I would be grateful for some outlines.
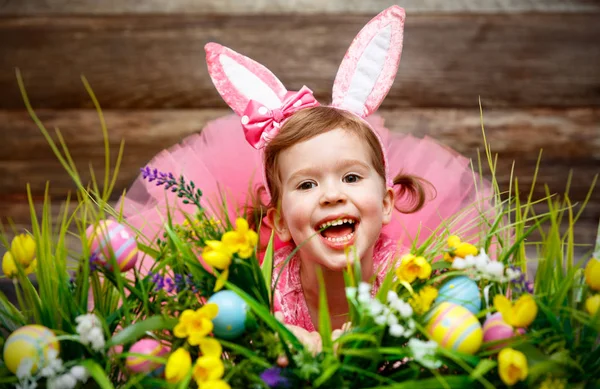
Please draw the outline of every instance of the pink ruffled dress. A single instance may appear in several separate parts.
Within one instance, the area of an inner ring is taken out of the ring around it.
[[[419,176],[429,181],[436,189],[436,197],[430,201],[419,211],[412,214],[403,214],[395,210],[391,222],[383,228],[382,235],[388,238],[379,240],[375,253],[375,263],[380,270],[397,247],[411,247],[414,241],[419,245],[447,218],[474,202],[481,191],[476,190],[473,179],[473,173],[468,159],[428,138],[420,139],[408,134],[393,132],[384,127],[383,119],[376,114],[367,119],[380,136],[387,150],[390,171],[394,176],[399,172]],[[221,219],[223,198],[227,206],[227,211],[230,218],[245,214],[245,209],[262,180],[260,153],[248,144],[244,136],[238,116],[233,114],[211,121],[200,133],[189,136],[180,143],[156,155],[147,165],[151,169],[178,177],[182,174],[188,183],[193,182],[203,193],[201,203],[209,214]],[[148,243],[161,237],[168,208],[171,212],[175,223],[181,223],[185,220],[181,212],[193,213],[197,210],[194,205],[184,204],[176,195],[139,175],[121,203],[126,221],[141,231],[141,239]],[[282,311],[287,322],[309,329],[313,328],[299,282],[299,262],[292,259],[285,272],[284,277],[277,287],[276,299],[277,309]],[[290,247],[276,241],[276,260],[281,261],[292,251]],[[271,231],[263,226],[260,232],[261,243],[266,244]],[[376,289],[385,271],[377,273]],[[141,268],[148,268],[146,262]]]

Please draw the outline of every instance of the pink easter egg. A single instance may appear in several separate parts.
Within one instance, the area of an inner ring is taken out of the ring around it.
[[[512,338],[524,334],[525,332],[524,328],[515,329],[509,324],[505,322],[500,312],[497,312],[489,317],[485,322],[483,328],[483,339],[484,343],[489,342],[495,342]],[[506,342],[504,343],[498,343],[488,347],[492,348],[501,348],[505,346]]]
[[[126,271],[132,268],[135,264],[137,260],[138,254],[137,242],[134,234],[128,227],[113,220],[102,220],[96,225],[90,225],[86,232],[87,237],[90,242],[90,248],[91,254],[96,256],[98,263],[109,270],[112,270],[110,256],[114,255],[120,271]]]
[[[142,339],[132,345],[128,352],[133,353],[140,354],[142,355],[129,355],[126,359],[126,365],[131,372],[138,373],[152,373],[158,370],[162,367],[162,363],[143,357],[148,356],[160,357],[166,355],[169,351],[168,347],[156,340],[152,339]]]

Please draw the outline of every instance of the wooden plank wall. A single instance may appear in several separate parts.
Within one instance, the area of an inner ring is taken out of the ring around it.
[[[52,199],[59,202],[73,186],[26,112],[16,83],[15,66],[21,69],[31,101],[48,128],[59,127],[64,133],[75,160],[84,171],[90,163],[102,173],[103,155],[99,122],[81,82],[81,73],[89,80],[105,112],[112,147],[116,150],[121,139],[126,139],[126,155],[115,193],[127,188],[140,169],[156,152],[195,132],[208,121],[228,111],[212,85],[205,67],[204,44],[216,40],[269,66],[291,90],[308,84],[320,100],[326,101],[338,66],[352,38],[371,17],[394,2],[385,0],[260,0],[248,1],[226,0],[104,0],[3,0],[0,6],[0,219],[13,218],[18,225],[28,224],[24,185],[30,183],[35,198],[41,198],[46,181],[50,179]],[[500,183],[506,188],[513,161],[523,189],[530,182],[540,148],[544,149],[539,181],[548,184],[552,192],[562,192],[572,169],[571,200],[582,201],[594,175],[600,173],[600,3],[595,0],[409,0],[398,3],[407,9],[404,50],[396,82],[380,110],[390,129],[433,137],[474,159],[482,144],[478,99],[482,101],[487,139],[497,154]],[[584,243],[592,243],[600,213],[600,191],[597,185],[577,236]],[[540,186],[535,196],[542,196],[545,190]]]

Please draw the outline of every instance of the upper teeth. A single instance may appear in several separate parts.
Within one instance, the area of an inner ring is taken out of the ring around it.
[[[350,219],[337,219],[339,220],[334,220],[323,223],[317,227],[319,228],[317,229],[324,229],[333,226],[341,225],[345,223],[354,224],[355,222],[354,220]]]

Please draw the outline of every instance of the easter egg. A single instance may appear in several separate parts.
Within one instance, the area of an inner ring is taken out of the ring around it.
[[[39,325],[28,325],[20,328],[13,332],[7,339],[4,345],[3,355],[5,364],[10,371],[15,375],[21,362],[26,358],[30,358],[33,362],[31,373],[34,374],[44,363],[50,349],[59,351],[59,343],[54,333],[46,327]]]
[[[505,322],[500,312],[497,312],[489,317],[485,322],[483,328],[483,342],[496,342],[502,340],[509,339],[516,336],[524,334],[525,332],[524,328],[516,329],[509,324]],[[498,343],[489,347],[493,348],[501,348],[505,346],[505,344]]]
[[[469,354],[474,354],[480,347],[482,342],[483,336],[481,325],[475,316],[467,309],[461,306],[447,302],[443,302],[432,310],[428,316],[426,330],[430,337],[439,344],[443,348]]]
[[[481,298],[479,288],[476,282],[465,276],[459,276],[449,280],[438,290],[438,296],[435,300],[437,304],[444,302],[448,302],[456,304],[466,308],[473,314],[477,314],[481,308]]]
[[[160,369],[165,369],[162,363],[144,357],[144,356],[161,357],[169,352],[169,348],[157,340],[151,339],[142,339],[133,344],[129,350],[130,353],[140,354],[142,355],[129,355],[126,359],[126,365],[129,370],[135,373],[154,373]]]
[[[215,303],[218,307],[218,314],[213,320],[214,327],[213,331],[216,336],[225,339],[233,339],[241,335],[245,329],[245,324],[248,308],[247,303],[238,295],[234,291],[224,290],[216,293],[208,299],[208,303]]]
[[[128,227],[113,220],[104,220],[95,225],[90,225],[86,232],[90,245],[91,254],[96,256],[100,264],[109,270],[112,270],[111,263],[111,255],[114,255],[115,259],[120,271],[126,271],[132,268],[136,264],[138,253],[137,242],[133,233]]]

